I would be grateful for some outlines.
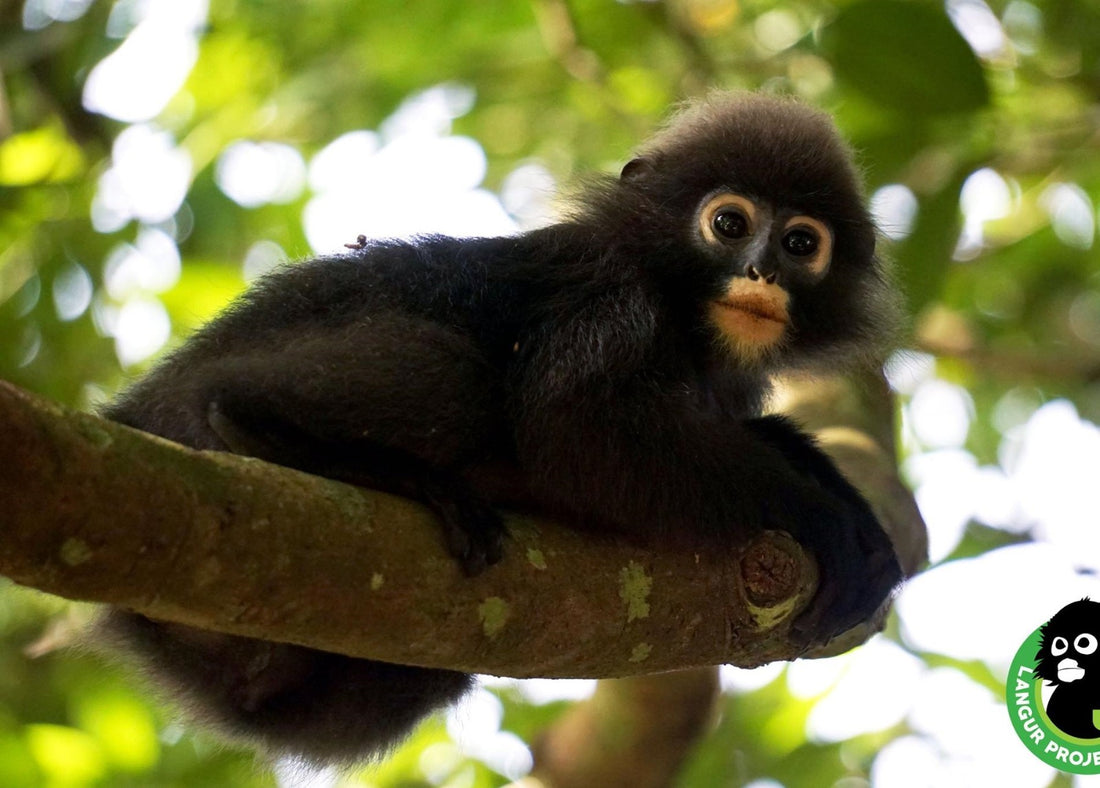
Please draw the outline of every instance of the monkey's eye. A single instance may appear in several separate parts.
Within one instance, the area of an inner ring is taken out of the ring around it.
[[[832,258],[833,236],[828,226],[819,220],[809,216],[795,216],[786,223],[779,242],[783,252],[795,261],[801,267],[815,277],[823,277],[829,266]]]
[[[1058,636],[1053,639],[1051,646],[1051,652],[1053,656],[1060,656],[1065,653],[1068,649],[1069,644],[1066,638]]]
[[[748,219],[740,209],[731,206],[722,209],[713,216],[712,225],[716,234],[729,239],[739,239],[748,236],[751,232],[751,227]]]
[[[807,228],[800,228],[790,229],[782,238],[783,248],[789,253],[796,256],[803,257],[814,254],[819,249],[819,241],[816,233]]]
[[[749,198],[729,192],[720,192],[709,198],[702,206],[698,215],[698,228],[705,242],[712,245],[721,246],[729,241],[747,238],[755,233],[757,212],[756,206]]]
[[[1085,655],[1089,655],[1095,652],[1098,646],[1098,639],[1093,635],[1088,633],[1084,633],[1077,636],[1074,641],[1074,647],[1077,652]]]

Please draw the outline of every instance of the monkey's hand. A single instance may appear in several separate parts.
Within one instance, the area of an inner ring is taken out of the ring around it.
[[[304,428],[276,416],[260,402],[250,402],[247,408],[225,395],[210,402],[207,411],[208,424],[231,452],[255,457],[324,477],[421,500],[435,512],[442,525],[448,552],[459,561],[465,573],[473,577],[500,560],[505,529],[499,513],[458,476],[405,452],[364,439],[337,440],[310,434]]]
[[[745,425],[760,438],[781,452],[794,470],[816,489],[805,501],[817,512],[815,517],[808,511],[788,518],[787,529],[800,543],[815,554],[821,573],[818,590],[810,605],[793,624],[791,633],[794,643],[807,647],[824,642],[870,618],[904,577],[889,538],[864,498],[808,436],[782,417],[771,416],[749,421]]]

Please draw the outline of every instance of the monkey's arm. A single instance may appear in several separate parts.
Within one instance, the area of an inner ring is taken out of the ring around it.
[[[731,544],[769,527],[785,530],[814,552],[823,571],[820,591],[798,626],[807,643],[824,640],[870,617],[902,576],[889,539],[863,499],[810,439],[785,422],[770,419],[737,421],[700,406],[700,394],[661,374],[642,349],[654,334],[643,294],[619,293],[592,307],[571,326],[541,340],[525,383],[517,435],[521,461],[531,469],[536,492],[553,506],[595,526],[675,540]]]

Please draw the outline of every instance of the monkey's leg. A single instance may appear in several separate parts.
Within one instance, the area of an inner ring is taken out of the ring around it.
[[[194,446],[229,449],[315,474],[421,500],[435,511],[443,525],[447,546],[472,575],[499,559],[504,526],[490,503],[466,480],[465,471],[483,464],[506,463],[513,454],[497,369],[487,362],[470,338],[446,326],[405,314],[383,312],[335,325],[292,325],[274,335],[222,347],[211,341],[217,354],[207,355],[203,344],[195,343],[143,387],[140,383],[131,399],[108,411],[110,417]]]
[[[455,473],[434,466],[407,452],[363,439],[333,440],[313,435],[269,412],[265,402],[228,393],[209,403],[208,414],[210,426],[233,452],[256,457],[325,477],[421,500],[434,511],[442,524],[448,550],[462,565],[466,574],[475,575],[500,560],[504,527],[497,511]]]

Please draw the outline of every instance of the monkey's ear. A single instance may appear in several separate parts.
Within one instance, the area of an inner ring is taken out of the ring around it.
[[[656,170],[655,162],[651,158],[645,157],[637,157],[627,162],[622,169],[620,176],[620,180],[625,183],[635,182],[643,179]]]

